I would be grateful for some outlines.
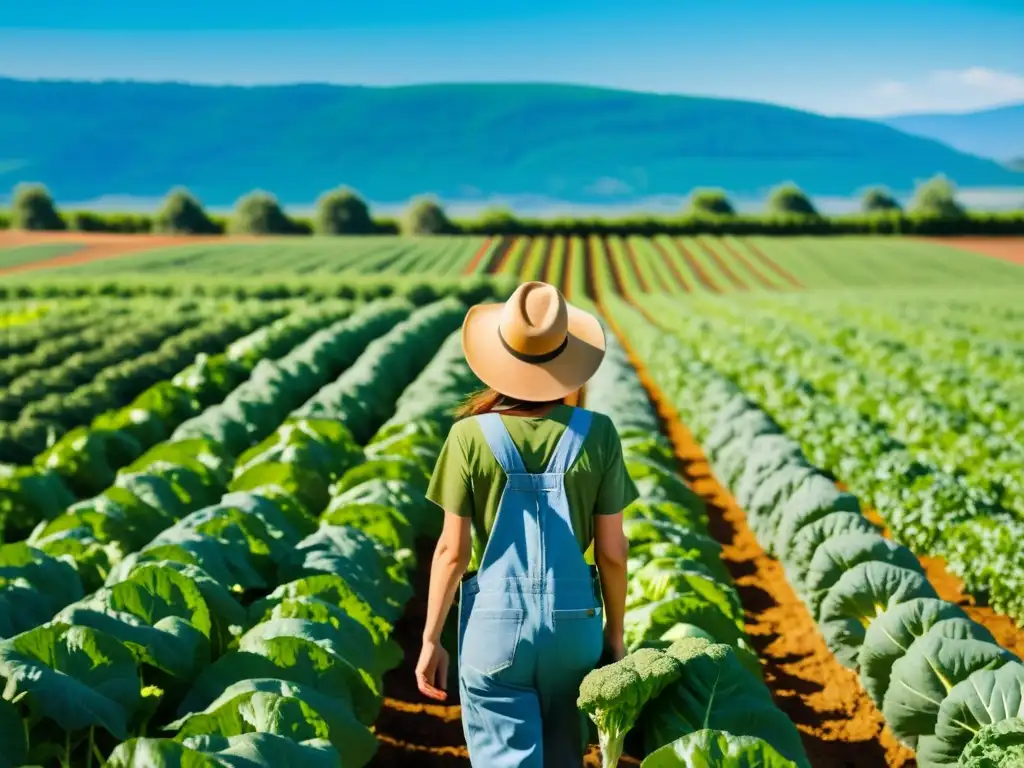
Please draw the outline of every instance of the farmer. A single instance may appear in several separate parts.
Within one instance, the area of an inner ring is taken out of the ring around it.
[[[444,527],[433,558],[422,650],[415,670],[419,691],[434,700],[445,701],[450,658],[439,639],[460,581],[458,656],[463,725],[472,765],[478,768],[569,768],[582,765],[588,731],[576,705],[580,682],[605,654],[613,661],[622,658],[628,543],[623,532],[622,511],[639,495],[625,469],[618,432],[607,416],[582,409],[584,385],[600,367],[605,351],[604,333],[598,318],[569,304],[555,287],[542,282],[523,283],[504,304],[477,305],[468,311],[462,330],[463,349],[470,368],[489,388],[464,404],[440,454],[426,495],[445,511]],[[593,543],[596,571],[584,558]]]

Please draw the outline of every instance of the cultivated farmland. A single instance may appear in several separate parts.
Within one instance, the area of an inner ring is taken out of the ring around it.
[[[954,766],[993,749],[1008,754],[1024,745],[1024,306],[1024,267],[1013,263],[1013,245],[990,250],[908,239],[725,237],[318,238],[158,243],[140,250],[67,237],[60,242],[0,249],[0,678],[0,765],[173,765],[203,757],[212,765],[468,766],[456,705],[424,705],[413,685],[431,549],[441,520],[422,495],[456,403],[479,385],[462,360],[458,329],[469,303],[504,296],[517,279],[545,279],[606,321],[610,353],[589,389],[587,406],[612,416],[642,498],[626,512],[631,549],[626,637],[635,661],[662,670],[659,684],[635,681],[627,697],[643,710],[583,697],[602,743],[623,745],[622,765],[685,766],[684,754],[725,752],[778,766]]]

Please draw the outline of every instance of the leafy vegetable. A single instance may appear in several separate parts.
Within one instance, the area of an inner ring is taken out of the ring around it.
[[[1024,764],[1024,719],[1017,717],[986,725],[971,739],[960,758],[960,764],[966,768],[1015,768]]]
[[[725,731],[702,729],[686,735],[654,751],[643,760],[640,768],[796,768],[796,763],[785,758],[763,739],[750,736],[735,736]]]
[[[594,670],[585,677],[581,685],[577,705],[597,725],[603,768],[615,768],[622,754],[625,736],[637,722],[645,705],[682,674],[682,667],[674,657],[654,649],[641,649],[629,654],[620,661]]]

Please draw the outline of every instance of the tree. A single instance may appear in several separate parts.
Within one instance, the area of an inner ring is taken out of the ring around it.
[[[436,199],[428,197],[423,197],[413,200],[404,217],[401,225],[402,233],[412,235],[433,235],[450,233],[454,231],[454,227],[440,204]]]
[[[172,234],[214,234],[218,233],[218,228],[208,216],[199,201],[184,188],[175,188],[169,192],[162,207],[154,216],[153,231]]]
[[[965,214],[965,210],[956,199],[956,186],[941,173],[918,185],[911,203],[911,211],[916,214],[946,218],[953,218],[960,217]]]
[[[272,194],[257,190],[241,198],[237,203],[230,227],[231,232],[237,234],[270,235],[290,234],[296,229]]]
[[[901,206],[894,196],[886,189],[879,187],[875,187],[865,192],[861,203],[862,211],[867,214],[897,212],[901,210]]]
[[[317,233],[327,235],[370,234],[375,231],[375,226],[366,203],[356,192],[348,188],[342,187],[323,194],[318,201],[314,228]]]
[[[696,189],[690,196],[687,212],[692,215],[699,216],[735,216],[735,209],[724,191],[717,189]]]
[[[11,225],[13,229],[40,231],[52,231],[65,229],[65,224],[56,208],[54,201],[46,187],[41,184],[19,184],[14,188],[12,204],[12,218]]]
[[[817,216],[818,214],[810,198],[795,184],[789,183],[777,187],[771,191],[768,200],[769,212],[778,215]]]

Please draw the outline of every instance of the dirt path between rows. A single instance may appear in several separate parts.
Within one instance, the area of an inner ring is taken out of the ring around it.
[[[863,768],[876,767],[909,768],[917,764],[912,752],[897,742],[877,708],[861,686],[856,673],[841,666],[827,646],[805,606],[790,586],[780,563],[766,554],[748,526],[744,512],[714,477],[699,445],[683,424],[672,406],[603,307],[602,312],[625,348],[664,424],[663,431],[670,436],[683,475],[708,506],[711,535],[723,545],[723,559],[733,578],[745,611],[745,629],[763,665],[765,680],[777,705],[798,727],[811,764],[816,768]]]
[[[8,248],[48,244],[82,245],[79,249],[71,253],[0,269],[0,274],[10,274],[79,265],[99,260],[126,256],[165,247],[214,242],[227,243],[228,239],[222,236],[194,236],[109,234],[101,233],[2,231],[0,235],[0,248]],[[247,240],[252,238],[231,238],[231,242]]]
[[[487,238],[474,255],[468,264],[463,268],[462,275],[472,275],[476,273],[481,263],[485,258],[489,258],[489,254],[492,246],[493,238]]]
[[[785,281],[789,283],[791,287],[800,289],[804,287],[801,282],[794,277],[791,273],[762,251],[761,249],[748,239],[742,239],[738,241],[757,259],[765,266],[774,272]]]
[[[1024,237],[946,237],[944,238],[919,238],[923,241],[955,248],[964,251],[996,258],[1017,264],[1024,265]]]

